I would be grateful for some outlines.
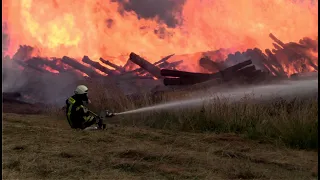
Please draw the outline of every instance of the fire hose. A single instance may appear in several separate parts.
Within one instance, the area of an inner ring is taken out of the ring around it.
[[[89,112],[93,115],[97,117],[99,117],[97,114],[90,110],[87,111]]]
[[[101,117],[100,118],[102,117],[90,110],[87,111],[89,112],[93,115],[97,117]],[[107,109],[106,113],[110,116],[110,114],[113,116],[118,114],[120,113],[110,113]]]
[[[107,128],[106,127],[106,124],[103,122],[105,117],[111,117],[115,115],[114,113],[110,113],[109,111],[101,112],[100,115],[99,115],[94,112],[90,110],[88,110],[89,113],[95,116],[98,120],[98,126],[103,129]]]

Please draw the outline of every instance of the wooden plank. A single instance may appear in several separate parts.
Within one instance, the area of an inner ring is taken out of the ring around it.
[[[124,68],[115,64],[110,62],[111,61],[106,60],[101,57],[100,58],[99,60],[103,63],[109,66],[114,68],[115,69],[120,72],[125,72]]]
[[[97,69],[109,75],[113,75],[114,73],[111,69],[107,69],[109,68],[103,66],[98,62],[92,61],[88,56],[84,56],[82,60],[83,62],[88,64]]]
[[[129,59],[133,62],[138,65],[145,70],[151,74],[155,77],[158,78],[162,78],[160,71],[160,69],[154,65],[149,62],[138,55],[132,52],[131,54],[130,52],[130,57]]]
[[[77,61],[73,59],[66,56],[63,56],[62,60],[61,61],[66,64],[86,74],[90,77],[94,78],[97,77],[101,77],[103,76],[99,74],[94,70],[83,65]]]

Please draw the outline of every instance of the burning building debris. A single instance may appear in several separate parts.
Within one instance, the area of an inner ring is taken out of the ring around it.
[[[42,57],[31,57],[30,54],[32,47],[22,45],[12,59],[8,57],[4,58],[5,61],[13,60],[18,65],[24,68],[29,68],[44,73],[77,73],[76,69],[90,78],[102,78],[106,76],[115,77],[119,77],[129,74],[143,78],[147,76],[156,79],[163,79],[165,83],[169,81],[168,77],[177,77],[187,79],[195,79],[195,84],[213,78],[222,78],[224,82],[240,76],[244,76],[252,79],[257,76],[263,75],[267,75],[271,77],[289,77],[293,74],[307,72],[318,71],[318,66],[317,51],[318,41],[307,38],[302,39],[299,43],[290,42],[286,44],[279,40],[272,34],[269,36],[275,41],[274,45],[275,49],[270,50],[266,48],[265,52],[257,48],[248,50],[242,53],[238,52],[234,54],[228,54],[226,59],[210,59],[215,56],[221,51],[216,51],[213,53],[203,53],[203,57],[198,60],[199,66],[211,73],[198,73],[186,72],[179,70],[184,61],[182,60],[170,62],[170,58],[174,56],[174,54],[165,57],[155,63],[151,63],[147,60],[136,54],[134,52],[130,53],[127,64],[131,63],[135,65],[136,69],[129,69],[115,64],[102,58],[99,59],[101,63],[90,59],[86,54],[81,61],[65,56],[61,58],[56,57],[52,58]],[[246,56],[247,60],[242,59]]]
[[[211,82],[217,82],[221,84],[228,82],[245,83],[262,83],[269,80],[281,78],[300,77],[296,73],[318,72],[318,40],[316,36],[317,31],[317,4],[306,2],[302,3],[287,1],[272,1],[268,0],[256,1],[245,1],[245,7],[234,12],[233,8],[244,5],[239,1],[205,1],[201,2],[190,0],[182,1],[170,8],[172,12],[168,13],[177,15],[169,18],[174,25],[160,19],[166,16],[154,16],[142,17],[143,12],[134,12],[130,10],[139,9],[138,5],[133,8],[129,8],[122,1],[96,1],[74,2],[70,0],[46,2],[34,1],[20,1],[14,2],[5,0],[4,4],[3,31],[8,34],[2,44],[6,46],[3,52],[3,63],[10,62],[10,67],[4,67],[3,72],[4,77],[9,76],[6,72],[19,70],[27,73],[32,78],[44,78],[51,76],[49,81],[58,83],[62,79],[70,78],[70,83],[76,80],[85,79],[113,80],[124,86],[123,92],[135,86],[135,92],[146,91],[156,91],[155,87],[176,88]],[[30,91],[29,86],[34,86],[36,81],[18,82],[22,88],[14,89],[8,87],[5,91],[17,91],[26,93]],[[18,84],[9,79],[3,78],[12,86]],[[284,10],[282,17],[277,15],[278,8]],[[198,14],[193,13],[194,8],[202,9]],[[75,8],[66,8],[68,3],[72,3]],[[291,18],[298,13],[302,18]],[[248,12],[246,8],[251,8],[252,12]],[[218,49],[226,46],[230,49]],[[267,37],[270,31],[275,32]],[[213,7],[218,10],[212,12]],[[163,54],[168,56],[160,58]]]

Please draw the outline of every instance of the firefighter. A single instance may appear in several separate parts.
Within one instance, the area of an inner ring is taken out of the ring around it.
[[[67,108],[66,106],[66,111],[67,119],[71,128],[76,129],[82,129],[82,130],[95,124],[99,125],[98,126],[97,129],[103,129],[105,128],[105,124],[103,124],[102,119],[90,111],[88,110],[86,106],[90,103],[90,101],[88,97],[88,88],[84,85],[78,85],[74,93],[76,93],[75,94],[66,100]],[[107,112],[106,116],[111,118],[114,114]]]

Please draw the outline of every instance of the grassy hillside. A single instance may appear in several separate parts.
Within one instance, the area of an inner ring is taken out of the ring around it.
[[[43,115],[20,115],[7,113],[3,115],[3,179],[277,179],[317,179],[312,174],[312,170],[318,162],[317,152],[288,149],[281,145],[269,144],[257,140],[253,141],[231,133],[214,134],[210,133],[197,133],[129,127],[118,127],[110,124],[108,131],[76,131],[69,129],[66,119]]]

